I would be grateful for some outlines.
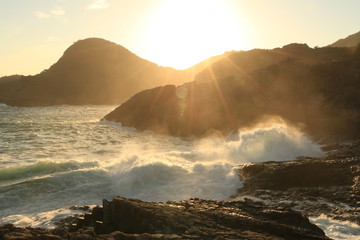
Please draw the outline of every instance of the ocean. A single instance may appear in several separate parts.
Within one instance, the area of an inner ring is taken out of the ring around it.
[[[100,120],[117,106],[65,106],[18,108],[0,104],[0,224],[13,223],[19,226],[27,226],[52,228],[59,219],[79,212],[68,208],[78,205],[102,205],[102,199],[112,199],[114,195],[151,201],[183,200],[195,197],[205,199],[228,200],[242,185],[236,170],[237,165],[252,162],[293,160],[300,156],[309,156],[316,157],[324,154],[318,145],[295,129],[288,127],[283,122],[242,131],[225,138],[185,138],[157,135],[150,132],[140,132],[135,129],[123,127],[119,124]],[[339,222],[313,218],[314,222],[318,221],[324,230]]]

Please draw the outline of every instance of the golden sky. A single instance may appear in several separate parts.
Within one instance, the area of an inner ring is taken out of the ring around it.
[[[360,30],[360,1],[356,0],[339,1],[335,0],[182,0],[38,0],[31,1],[18,0],[0,0],[0,28],[1,32],[0,43],[0,76],[16,74],[36,74],[48,68],[60,58],[67,47],[78,40],[90,37],[100,37],[122,45],[139,56],[163,66],[169,66],[180,69],[189,67],[209,57],[233,50],[247,50],[255,48],[276,48],[292,42],[306,43],[310,46],[324,46]]]

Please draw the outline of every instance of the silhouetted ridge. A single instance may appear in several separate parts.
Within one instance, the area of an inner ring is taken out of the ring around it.
[[[137,92],[160,85],[167,84],[179,84],[191,80],[191,75],[183,71],[177,70],[170,68],[160,67],[153,63],[139,57],[120,45],[98,38],[89,38],[91,39],[80,40],[75,43],[66,50],[61,58],[47,70],[35,76],[23,76],[18,79],[4,83],[0,80],[0,101],[9,105],[24,106],[36,106],[66,104],[78,105],[85,104],[119,104],[124,101]]]

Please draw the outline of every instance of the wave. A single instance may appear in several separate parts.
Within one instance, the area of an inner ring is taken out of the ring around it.
[[[241,185],[235,169],[231,166],[227,164],[195,164],[190,171],[180,166],[172,165],[166,165],[159,162],[134,167],[125,172],[122,163],[114,169],[112,177],[113,191],[124,197],[135,198],[151,201],[156,201],[179,200],[195,197],[206,199],[212,199],[221,200],[228,199]]]
[[[66,172],[80,169],[86,167],[86,168],[99,166],[97,162],[83,163],[72,161],[60,163],[51,161],[40,161],[38,162],[27,165],[8,167],[0,170],[0,181],[6,181],[13,180],[31,178],[56,173]]]

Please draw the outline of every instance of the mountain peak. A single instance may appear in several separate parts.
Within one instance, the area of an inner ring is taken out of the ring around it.
[[[64,55],[72,53],[76,53],[86,51],[92,50],[103,49],[111,47],[128,51],[129,53],[131,52],[124,47],[113,42],[100,38],[85,38],[87,39],[82,39],[75,42],[68,48],[65,50]]]

